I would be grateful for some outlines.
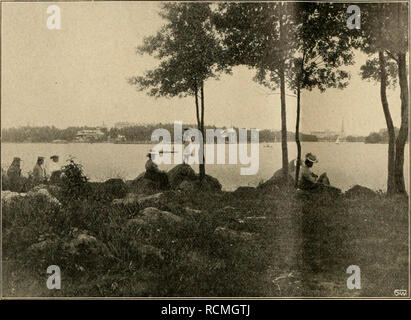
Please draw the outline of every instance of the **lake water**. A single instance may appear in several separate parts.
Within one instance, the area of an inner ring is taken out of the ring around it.
[[[22,168],[24,174],[32,170],[38,155],[46,156],[46,161],[52,154],[59,154],[61,163],[70,156],[83,165],[86,175],[93,181],[101,181],[114,177],[119,177],[125,179],[133,179],[143,172],[147,154],[153,146],[149,144],[120,144],[98,143],[94,144],[84,143],[54,144],[42,143],[2,143],[1,154],[1,164],[6,170],[15,155],[23,159]],[[316,154],[320,161],[314,167],[313,171],[319,174],[326,171],[333,185],[344,190],[348,189],[352,186],[358,184],[377,190],[385,190],[387,175],[387,144],[343,143],[339,144],[324,142],[304,142],[302,146],[303,155],[308,152]],[[240,175],[240,168],[246,166],[241,164],[232,165],[226,164],[206,165],[206,173],[215,177],[221,182],[224,190],[233,190],[239,186],[256,186],[260,181],[269,179],[277,169],[281,168],[281,143],[261,143],[259,147],[259,169],[257,174],[246,176]],[[409,177],[409,152],[407,143],[406,147],[404,172],[408,191]],[[288,143],[289,160],[293,159],[297,156],[295,143]],[[167,170],[174,165],[160,165],[160,169]],[[228,163],[228,145],[226,151],[226,158]],[[193,165],[194,169],[198,172],[198,165]]]

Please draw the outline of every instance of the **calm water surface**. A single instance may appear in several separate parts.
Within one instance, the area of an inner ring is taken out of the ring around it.
[[[98,143],[94,144],[84,143],[55,144],[41,143],[3,143],[1,150],[1,161],[2,167],[7,169],[14,156],[19,156],[23,159],[22,168],[24,174],[32,170],[38,155],[45,156],[47,160],[52,154],[59,154],[61,162],[69,157],[73,157],[83,165],[86,174],[92,181],[100,181],[115,177],[126,179],[133,179],[143,172],[147,154],[153,146],[149,144],[120,144]],[[302,144],[303,154],[311,152],[317,155],[320,161],[314,168],[314,172],[318,173],[327,172],[332,184],[344,190],[348,189],[356,183],[377,190],[385,190],[387,175],[387,144],[343,143],[339,144],[324,142],[306,142]],[[281,167],[281,143],[261,143],[259,147],[259,169],[257,175],[244,176],[240,175],[240,168],[246,166],[241,164],[234,165],[224,164],[207,165],[206,172],[219,180],[225,190],[232,190],[242,185],[256,186],[259,182],[270,178],[274,172]],[[409,182],[409,151],[406,145],[404,172],[407,186]],[[289,159],[296,158],[296,146],[291,141],[288,145]],[[160,169],[167,170],[174,165],[160,165]],[[228,164],[228,145],[226,151],[226,161]],[[198,165],[194,165],[194,169],[198,172]]]

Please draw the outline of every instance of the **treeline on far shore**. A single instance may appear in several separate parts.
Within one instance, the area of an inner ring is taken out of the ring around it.
[[[76,141],[76,136],[79,131],[86,130],[95,130],[97,127],[69,127],[64,129],[60,129],[53,126],[34,127],[29,126],[14,128],[2,128],[1,135],[2,142],[12,142],[17,143],[30,142],[34,143],[60,141],[72,142]],[[120,128],[97,128],[104,134],[97,138],[93,138],[93,142],[113,142],[117,141],[126,142],[147,142],[151,141],[151,136],[154,130],[160,128],[166,129],[170,132],[172,140],[174,136],[174,124],[163,124],[154,124],[136,125]],[[277,142],[281,141],[281,132],[265,129],[259,131],[259,142]],[[319,141],[315,135],[300,133],[300,141]],[[287,137],[289,141],[294,141],[295,137],[293,132],[288,132]],[[196,125],[186,125],[185,128],[196,128]],[[206,126],[206,129],[218,129],[214,126]],[[250,133],[248,133],[248,139],[250,139]],[[238,128],[234,128],[238,132]]]

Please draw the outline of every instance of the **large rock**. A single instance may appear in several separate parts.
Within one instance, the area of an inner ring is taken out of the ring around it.
[[[110,257],[112,256],[108,249],[106,245],[95,237],[86,233],[80,233],[72,240],[66,245],[68,252],[73,255],[81,255]]]
[[[291,160],[289,163],[288,168],[288,176],[287,174],[288,179],[286,180],[282,169],[278,169],[273,175],[270,179],[260,184],[257,188],[259,191],[268,192],[275,192],[279,190],[280,189],[293,187],[294,185],[295,169],[295,160]]]
[[[377,193],[370,189],[366,187],[358,185],[356,185],[354,186],[345,192],[344,196],[347,198],[364,198],[362,197],[368,198],[372,198],[377,196]]]
[[[204,180],[200,182],[198,178],[198,176],[196,180],[183,180],[175,189],[180,190],[187,193],[193,193],[201,191],[210,192],[220,192],[222,187],[219,181],[215,178],[211,176],[207,175],[205,175]]]
[[[293,187],[294,183],[294,178],[289,174],[288,173],[288,178],[287,182],[282,172],[282,169],[276,171],[272,177],[268,180],[258,185],[257,189],[260,191],[267,192],[275,192],[279,190],[279,189]]]
[[[233,195],[239,198],[255,198],[258,194],[258,192],[256,188],[248,186],[239,186],[233,193]]]
[[[149,207],[147,208],[146,208],[141,212],[143,220],[149,223],[156,223],[160,221],[164,221],[170,224],[180,224],[183,220],[181,217],[167,211],[163,211],[153,207]]]
[[[222,187],[221,183],[215,178],[211,176],[206,174],[203,180],[200,184],[200,189],[204,191],[213,192],[217,192],[221,191]]]
[[[217,227],[214,232],[214,234],[220,236],[225,239],[231,241],[245,241],[250,240],[253,238],[253,234],[248,232],[242,232],[233,230],[226,227]]]
[[[197,181],[192,181],[184,180],[178,185],[176,189],[182,191],[186,193],[194,193],[198,191],[199,189],[199,187]]]
[[[125,183],[122,179],[109,179],[103,183],[103,188],[104,192],[110,194],[115,198],[123,198],[127,193],[128,189]]]
[[[176,189],[183,181],[193,181],[197,180],[197,175],[190,165],[186,164],[181,164],[176,166],[167,172],[168,177],[170,185],[172,189]]]
[[[128,188],[125,182],[121,179],[110,179],[102,183],[98,182],[88,182],[88,186],[90,187],[91,192],[91,196],[94,200],[101,201],[111,201],[116,198],[121,198],[125,197],[128,191]]]
[[[151,245],[143,244],[138,244],[135,240],[133,246],[131,247],[135,247],[137,251],[142,258],[145,262],[151,261],[152,262],[163,261],[164,257],[162,253],[162,250],[158,248]]]
[[[1,200],[2,206],[3,208],[7,206],[8,206],[15,201],[18,201],[27,195],[24,193],[19,193],[6,190],[7,191],[1,191]]]
[[[138,177],[133,180],[127,182],[130,191],[135,193],[148,194],[152,194],[157,193],[161,191],[163,191],[163,189],[160,182],[159,181],[155,181],[148,179],[145,178],[145,173],[141,173]]]
[[[113,205],[134,206],[139,207],[139,203],[138,202],[139,198],[139,194],[133,193],[128,193],[124,198],[118,199],[114,199],[112,202]]]
[[[159,208],[162,204],[165,198],[163,193],[156,193],[156,194],[143,197],[142,197],[136,201],[138,202],[140,208],[143,209],[149,207],[154,207]]]
[[[184,211],[187,217],[194,219],[195,219],[201,216],[202,215],[202,211],[200,210],[187,207],[186,208],[185,206]]]
[[[139,209],[143,209],[149,207],[154,207],[159,208],[163,205],[164,199],[165,198],[163,193],[158,193],[151,195],[146,196],[141,194],[132,193],[128,193],[123,199],[114,199],[112,202],[113,205],[120,205],[132,207],[136,207]]]
[[[51,205],[61,206],[61,204],[59,200],[57,198],[50,194],[50,193],[47,189],[40,186],[39,186],[35,188],[34,188],[27,193],[27,197],[30,198],[44,200],[48,203],[53,204]]]

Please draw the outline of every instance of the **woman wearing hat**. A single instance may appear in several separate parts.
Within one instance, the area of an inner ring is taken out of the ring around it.
[[[7,171],[7,175],[10,180],[16,179],[20,178],[21,174],[21,166],[20,168],[21,163],[21,159],[18,157],[14,157],[14,158],[8,170]]]
[[[3,181],[4,184],[8,184],[8,188],[12,191],[16,191],[20,192],[21,184],[22,180],[21,171],[21,159],[18,157],[14,157],[14,158],[8,170],[7,171],[7,182]]]
[[[319,177],[311,171],[312,166],[313,168],[314,163],[318,163],[318,159],[315,155],[311,153],[307,153],[306,156],[305,161],[301,168],[300,173],[299,184],[299,188],[303,190],[312,190],[318,188],[320,184],[326,185],[330,185],[330,183],[326,173],[321,174]]]
[[[43,183],[47,181],[47,177],[46,172],[44,165],[44,157],[39,156],[37,160],[36,164],[33,169],[33,180],[36,184]]]
[[[50,157],[51,161],[48,167],[48,171],[50,174],[50,183],[53,184],[57,184],[60,180],[62,172],[62,169],[59,163],[59,156],[57,155],[53,155]]]

